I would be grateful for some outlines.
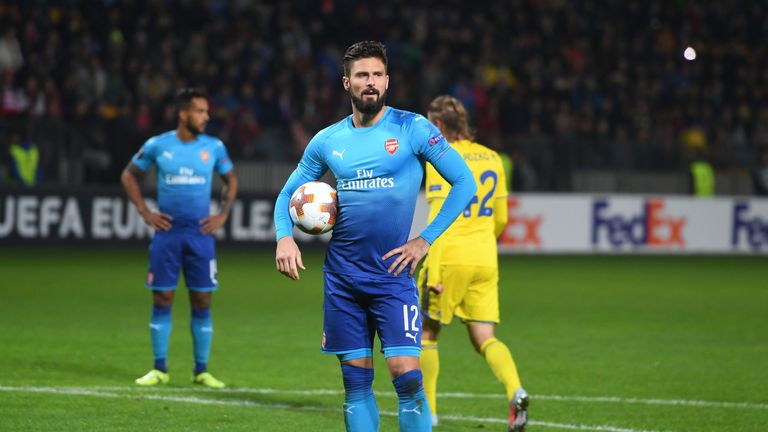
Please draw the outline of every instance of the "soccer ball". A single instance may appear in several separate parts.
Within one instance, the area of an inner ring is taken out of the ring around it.
[[[330,231],[333,227],[336,221],[337,209],[337,192],[329,185],[323,182],[313,181],[302,185],[295,191],[291,197],[289,205],[289,210],[290,216],[294,224],[301,230],[310,234],[321,234]]]

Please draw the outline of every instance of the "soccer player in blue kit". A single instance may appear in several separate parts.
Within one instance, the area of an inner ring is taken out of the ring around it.
[[[199,89],[187,88],[177,93],[178,129],[149,138],[122,173],[121,180],[127,194],[147,224],[155,230],[149,252],[149,269],[146,279],[146,287],[152,291],[153,305],[150,326],[154,366],[147,374],[135,380],[137,385],[148,386],[168,383],[169,379],[167,364],[168,345],[172,326],[171,310],[180,269],[183,269],[191,306],[191,331],[193,339],[195,367],[192,382],[211,388],[224,388],[225,384],[206,371],[213,331],[210,309],[212,293],[218,286],[213,234],[224,225],[237,195],[238,183],[225,147],[219,139],[203,134],[209,118],[207,97]],[[138,180],[154,163],[157,169],[158,201],[159,212],[149,209],[143,199]],[[220,175],[225,185],[223,192],[220,213],[210,216],[212,175],[215,170]]]
[[[300,250],[291,235],[292,227],[288,208],[291,195],[303,183],[319,179],[330,169],[337,179],[338,216],[328,248],[324,268],[324,316],[322,352],[338,356],[341,366],[345,391],[344,416],[347,432],[378,431],[379,415],[372,388],[374,374],[372,356],[373,338],[377,332],[397,396],[400,431],[431,431],[431,417],[424,392],[419,360],[421,345],[421,320],[418,296],[413,273],[431,244],[461,213],[477,190],[469,167],[445,140],[438,129],[423,116],[384,105],[388,83],[386,50],[380,42],[364,41],[350,46],[344,55],[342,84],[350,96],[353,114],[319,132],[309,143],[300,162],[280,193],[275,204],[276,246],[276,267],[281,273],[294,280],[299,279],[299,269],[304,269]],[[423,174],[422,161],[429,161],[453,187],[440,212],[418,237],[408,240],[415,205]]]

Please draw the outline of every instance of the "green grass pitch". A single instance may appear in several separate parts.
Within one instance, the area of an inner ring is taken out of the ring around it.
[[[343,431],[341,379],[336,359],[319,353],[322,324],[322,251],[305,250],[306,270],[297,283],[275,272],[273,250],[219,250],[219,291],[214,297],[213,314],[215,333],[209,370],[230,386],[226,391],[205,390],[191,385],[192,354],[186,289],[178,290],[169,360],[171,383],[161,388],[137,389],[131,382],[151,367],[149,335],[150,294],[143,288],[147,249],[19,248],[0,246],[0,431],[162,430],[167,431]],[[529,431],[764,431],[768,424],[768,260],[759,257],[557,256],[504,256],[500,257],[502,318],[496,334],[511,348],[525,386],[532,396]],[[506,403],[501,386],[469,344],[463,327],[457,321],[441,333],[440,431],[505,430]],[[375,387],[382,416],[381,431],[397,431],[396,399],[381,356],[377,354]]]

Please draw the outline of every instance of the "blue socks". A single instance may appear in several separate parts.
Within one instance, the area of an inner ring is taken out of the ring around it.
[[[345,392],[344,415],[346,432],[373,432],[378,431],[379,423],[379,412],[373,392],[372,387],[374,372],[372,368],[364,368],[341,364]]]
[[[365,432],[378,431],[379,423],[379,414],[372,388],[374,373],[373,369],[341,364],[345,392],[344,415],[346,432]],[[398,396],[398,406],[399,428],[400,432],[427,432],[432,431],[430,409],[423,388],[422,372],[418,370],[413,370],[400,375],[392,381]]]
[[[171,307],[153,306],[150,324],[152,347],[154,358],[154,368],[167,373],[167,366],[166,362],[170,335],[172,327]]]
[[[150,327],[152,346],[154,358],[154,368],[164,372],[168,372],[167,363],[168,348],[172,325],[171,306],[158,306],[154,305],[152,311]],[[190,326],[194,345],[195,375],[206,371],[212,339],[212,324],[210,308],[192,308]]]
[[[194,347],[195,368],[194,375],[207,371],[207,364],[209,356],[213,332],[210,308],[193,308],[191,314],[191,322],[190,324]]]
[[[423,432],[432,431],[430,409],[423,388],[423,379],[421,370],[416,369],[405,373],[395,378],[393,383],[398,396],[398,408],[399,426],[401,432]]]

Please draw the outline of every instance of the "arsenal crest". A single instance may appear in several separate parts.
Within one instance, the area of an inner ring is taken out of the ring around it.
[[[210,158],[209,152],[206,150],[201,150],[200,153],[201,160],[205,163],[207,163],[209,160],[209,156]]]
[[[394,155],[398,149],[399,145],[398,140],[394,138],[390,138],[385,141],[385,148],[388,153],[392,155]]]

